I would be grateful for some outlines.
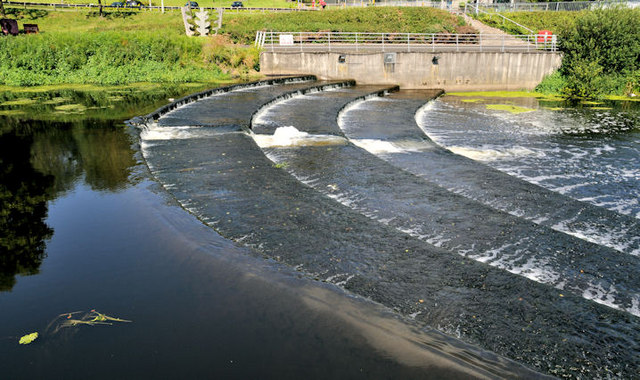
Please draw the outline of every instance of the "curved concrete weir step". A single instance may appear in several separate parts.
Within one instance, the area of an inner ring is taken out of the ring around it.
[[[293,160],[276,165],[266,157],[250,135],[241,132],[208,134],[205,128],[195,128],[191,134],[176,138],[145,143],[143,135],[144,155],[153,173],[184,207],[224,236],[254,248],[256,253],[298,268],[305,273],[381,303],[401,314],[413,317],[420,326],[437,328],[544,372],[559,375],[604,377],[613,372],[631,378],[640,364],[640,319],[633,316],[558,290],[436,247],[367,216],[326,196],[326,190],[319,191],[298,181],[287,172],[296,164]],[[283,149],[301,155],[296,161],[318,158],[313,164],[321,171],[326,170],[341,177],[347,183],[362,183],[351,188],[366,193],[370,187],[379,195],[381,178],[367,170],[384,168],[384,162],[349,144],[340,144]],[[538,375],[518,366],[487,361],[484,368],[496,377],[534,378]],[[329,125],[312,114],[308,130],[340,133],[335,120]],[[414,183],[424,187],[426,181],[404,172],[402,179],[388,166],[383,172],[408,183],[404,188],[411,189]],[[429,198],[436,209],[439,201],[451,204],[451,195],[442,190],[443,199]],[[322,95],[300,96],[314,100],[315,109],[322,108]],[[416,192],[407,195],[405,209],[411,211],[411,203],[416,201]],[[352,101],[363,95],[355,87]],[[338,108],[335,98],[327,101],[334,109]],[[222,113],[221,118],[233,116],[234,109],[228,109],[229,115]],[[283,104],[296,105],[297,97]],[[335,161],[340,159],[361,160],[365,162]],[[248,118],[255,109],[243,110]],[[213,96],[208,105],[216,106]],[[271,114],[271,107],[263,111]]]
[[[350,144],[330,148],[311,146],[265,148],[266,155],[306,184],[369,217],[435,245],[528,278],[640,316],[640,279],[635,274],[640,264],[640,259],[554,230],[489,207],[481,203],[451,192],[432,182],[403,171]],[[333,97],[303,97],[272,106],[272,114],[289,115],[288,109],[294,109],[307,123],[295,126],[303,132],[312,133],[317,131],[341,133],[337,122],[329,123],[315,117],[315,107],[322,108],[324,104],[334,104]],[[401,128],[385,132],[392,122],[387,117],[393,113],[387,112],[383,118],[360,118],[366,130],[380,128],[378,133],[396,136],[404,134]],[[400,113],[411,113],[415,108],[414,100],[402,102],[403,93],[393,98],[378,100],[398,109]],[[476,170],[476,176],[482,176],[481,170]],[[280,122],[291,122],[288,117]]]
[[[246,110],[255,110],[284,95],[322,90],[324,88],[329,88],[355,85],[354,81],[319,81],[297,80],[295,81],[287,81],[271,85],[266,84],[246,87],[232,90],[201,99],[195,102],[189,103],[162,115],[157,121],[158,126],[164,127],[177,126],[199,126],[222,127],[234,126],[240,128],[249,126],[252,114]]]
[[[362,144],[382,141],[385,145],[368,146],[372,152],[395,166],[438,184],[451,191],[483,203],[491,207],[571,235],[636,256],[640,256],[640,220],[576,200],[522,180],[462,156],[454,154],[431,141],[417,124],[416,119],[428,118],[429,106],[420,100],[407,98],[403,93],[389,95],[389,100],[398,100],[394,103],[402,102],[403,107],[396,107],[388,101],[372,99],[368,102],[356,104],[341,116],[340,123],[347,136]]]
[[[399,90],[398,86],[363,86],[359,85],[354,87],[337,88],[331,91],[326,91],[308,94],[301,102],[301,97],[291,97],[274,104],[277,108],[278,112],[270,112],[275,107],[265,107],[253,117],[251,125],[252,131],[257,134],[273,134],[278,127],[290,125],[305,125],[306,131],[310,133],[343,135],[341,131],[336,128],[336,117],[342,109],[355,100],[372,96],[379,96]],[[314,120],[312,124],[307,123],[310,118]],[[287,106],[281,107],[286,100]]]

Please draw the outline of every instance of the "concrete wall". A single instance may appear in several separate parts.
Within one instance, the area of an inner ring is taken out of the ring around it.
[[[407,89],[439,88],[449,91],[480,90],[506,90],[533,89],[545,76],[559,67],[561,63],[560,53],[522,52],[444,52],[438,53],[416,52],[396,52],[395,63],[385,63],[385,53],[281,52],[262,52],[260,57],[261,73],[268,75],[297,74],[313,74],[322,79],[355,79],[358,84],[394,84]],[[437,63],[432,59],[437,56]],[[394,57],[386,57],[388,61]]]

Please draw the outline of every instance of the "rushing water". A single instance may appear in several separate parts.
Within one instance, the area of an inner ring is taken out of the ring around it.
[[[435,91],[398,91],[388,87],[298,80],[286,83],[228,88],[152,115],[135,129],[123,127],[122,120],[152,111],[176,93],[44,93],[30,97],[10,94],[0,103],[2,177],[0,331],[0,371],[12,378],[63,377],[77,378],[204,377],[277,378],[543,378],[529,369],[568,378],[635,378],[640,362],[640,222],[634,201],[638,193],[638,136],[634,105],[556,109],[530,98],[462,100],[448,95],[434,101]],[[517,116],[486,108],[495,103],[524,106],[534,110]],[[32,345],[17,345],[18,337],[37,330],[41,335]],[[111,321],[105,326],[92,310],[133,322]]]
[[[253,250],[227,240],[186,212],[151,176],[138,150],[138,135],[123,124],[123,120],[152,110],[189,90],[145,91],[111,89],[94,92],[54,91],[26,95],[10,93],[0,95],[0,354],[1,379],[65,378],[69,379],[212,378],[478,378],[536,376],[532,372],[508,360],[426,329],[384,307],[314,280],[303,268],[295,269],[263,258],[260,249]],[[143,145],[152,150],[151,145],[190,136],[189,128],[178,128],[167,135],[150,133]],[[19,337],[37,331],[40,336],[30,345],[18,345]],[[130,322],[93,320],[92,310]],[[245,120],[255,109],[238,102],[234,105],[245,112],[236,119]],[[229,198],[221,206],[226,219],[235,199]],[[276,244],[291,238],[284,235],[271,238]],[[266,203],[247,205],[254,209],[271,207]],[[212,191],[220,199],[229,194]],[[226,134],[211,133],[209,137],[218,138]],[[245,183],[235,178],[241,188]]]
[[[434,102],[420,114],[418,122],[431,139],[454,152],[484,163],[530,182],[589,203],[640,219],[640,108],[633,103],[623,106],[613,103],[606,107],[598,106],[558,109],[540,109],[515,115],[505,112],[487,110],[482,103],[462,103],[459,97],[447,96]]]

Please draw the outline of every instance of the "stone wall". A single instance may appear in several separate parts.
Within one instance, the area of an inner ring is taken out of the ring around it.
[[[301,52],[266,52],[261,53],[260,59],[261,73],[268,75],[299,74],[314,74],[320,79],[355,79],[358,84],[383,84],[398,85],[402,88],[412,89],[439,88],[449,91],[480,90],[508,90],[533,89],[542,79],[561,65],[561,54],[545,52],[453,52],[429,53],[425,52],[369,53]]]

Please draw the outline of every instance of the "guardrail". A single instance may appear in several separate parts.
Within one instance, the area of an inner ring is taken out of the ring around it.
[[[267,51],[288,52],[321,51],[348,52],[363,52],[380,51],[399,52],[403,51],[412,52],[424,51],[441,52],[449,51],[466,52],[528,52],[557,51],[558,45],[557,36],[538,35],[470,34],[453,34],[439,33],[433,34],[411,33],[361,33],[339,32],[289,32],[257,31],[254,45]]]

